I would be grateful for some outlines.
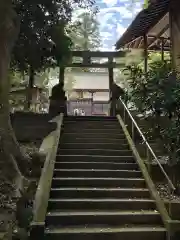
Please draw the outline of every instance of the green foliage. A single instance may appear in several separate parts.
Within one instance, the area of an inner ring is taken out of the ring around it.
[[[124,57],[117,59],[117,63],[124,64],[126,66],[138,66],[143,60],[143,53],[141,49],[132,49],[126,53],[125,57]],[[124,68],[118,69],[115,76],[115,82],[123,86],[124,89],[125,87],[127,91],[130,87],[128,83],[129,78],[131,77],[130,75],[130,71],[125,71]]]
[[[65,27],[71,20],[73,8],[75,6],[79,6],[85,8],[91,9],[94,4],[94,0],[80,0],[66,1],[56,0],[58,1],[48,0],[39,1],[31,0],[28,1],[24,0],[13,0],[14,7],[20,19],[20,33],[13,52],[12,64],[22,71],[28,71],[30,66],[35,72],[44,69],[53,63],[58,64],[67,54],[70,48],[71,42],[66,33]]]
[[[147,9],[149,5],[149,0],[144,0],[144,4],[143,5],[144,9]]]
[[[88,12],[94,11],[94,0],[78,0],[66,1],[56,0],[43,0],[38,1],[32,0],[13,0],[14,9],[18,15],[20,26],[20,30],[19,35],[12,53],[11,68],[16,72],[17,70],[29,76],[29,88],[33,87],[35,75],[38,75],[39,82],[35,85],[47,85],[48,80],[46,74],[46,69],[50,67],[57,67],[69,58],[72,42],[68,35],[68,31],[67,27],[71,20],[74,7],[80,7],[90,11]],[[31,100],[30,92],[28,98],[29,106],[31,101]],[[44,77],[45,81],[41,82]]]
[[[13,65],[15,65],[22,71],[28,71],[30,66],[36,71],[38,71],[50,64],[50,60],[52,55],[52,50],[54,45],[52,41],[52,30],[55,24],[57,24],[58,20],[57,18],[52,16],[58,14],[58,10],[53,4],[50,0],[50,4],[45,3],[41,5],[39,5],[33,1],[17,1],[15,5],[15,9],[19,16],[21,20],[20,31],[19,36],[13,51]]]
[[[100,46],[100,41],[99,24],[96,18],[96,15],[93,14],[88,12],[81,13],[83,14],[78,15],[78,19],[74,22],[74,26],[76,26],[76,31],[74,28],[72,32],[71,30],[70,36],[72,40],[73,44],[73,49],[78,50],[97,50]]]
[[[11,87],[9,97],[9,101],[11,110],[24,110],[25,105],[27,98],[27,92],[26,90],[28,86],[28,76],[26,75],[24,75],[20,72],[14,70],[10,70],[9,72],[9,76],[11,83]],[[39,95],[39,100],[40,106],[48,102],[48,94],[46,93],[48,88],[49,80],[49,71],[48,69],[45,71],[36,73],[36,75],[34,85],[42,89],[40,94]]]
[[[123,85],[129,92],[131,89],[131,88],[128,80],[132,77],[131,75],[131,71],[129,71],[131,68],[129,70],[128,66],[131,66],[133,70],[135,68],[137,68],[142,70],[142,71],[144,70],[143,51],[139,49],[132,49],[132,50],[127,52],[125,57],[118,60],[118,63],[124,63],[126,64],[124,65],[128,67],[124,69],[120,69],[116,74],[115,80],[117,83]],[[153,52],[149,52],[148,59],[148,65],[150,68],[152,64],[153,65],[154,62],[161,62],[161,57],[162,59],[161,53],[155,52],[151,51]],[[164,53],[164,59],[165,61],[169,61],[170,59],[170,54],[168,53]]]
[[[174,118],[173,120],[172,118],[168,125],[164,128],[161,128],[161,132],[160,133],[162,137],[164,147],[167,151],[169,153],[170,159],[169,163],[172,165],[175,165],[180,159],[180,134],[179,136],[180,128],[180,119],[178,118]]]
[[[158,114],[169,115],[175,114],[174,111],[176,111],[175,104],[177,100],[177,97],[175,93],[177,86],[178,88],[176,81],[173,81],[171,75],[169,74],[170,70],[170,64],[167,62],[156,61],[149,64],[149,70],[146,77],[143,73],[142,69],[139,67],[129,67],[131,73],[130,86],[132,89],[131,93],[131,97],[132,101],[136,103],[136,105],[140,111],[144,113],[147,111],[151,111],[154,115]]]
[[[11,85],[11,87],[15,87],[17,86],[24,85],[24,81],[23,77],[24,77],[22,73],[18,71],[16,71],[12,69],[10,69],[8,73],[8,77],[10,81]]]
[[[77,16],[77,20],[73,21],[72,28],[73,29],[69,30],[69,35],[72,41],[72,49],[75,50],[88,51],[98,50],[100,46],[100,39],[99,24],[97,20],[96,14],[89,12],[86,11]],[[79,68],[74,71],[88,72],[92,70],[91,69],[85,68]],[[77,62],[81,62],[81,58],[76,57],[75,60]]]
[[[72,46],[72,42],[70,38],[70,37],[67,36],[65,29],[65,25],[63,24],[59,24],[55,26],[54,26],[51,31],[51,37],[54,44],[53,45],[52,52],[52,56],[54,59],[55,66],[60,66],[58,65],[63,64],[63,62],[67,61],[70,55],[70,51]]]
[[[171,67],[169,61],[154,61],[149,64],[149,70],[146,76],[144,75],[143,70],[139,67],[135,66],[131,66],[127,68],[130,73],[131,78],[129,82],[131,89],[130,95],[129,97],[131,102],[133,102],[139,111],[145,116],[149,112],[151,116],[154,120],[155,126],[154,124],[153,129],[149,129],[149,133],[153,132],[161,139],[165,149],[166,149],[169,154],[171,161],[171,163],[176,161],[179,156],[179,150],[180,140],[179,136],[180,124],[180,82],[177,78],[175,74],[171,72]],[[163,122],[160,121],[163,117]]]

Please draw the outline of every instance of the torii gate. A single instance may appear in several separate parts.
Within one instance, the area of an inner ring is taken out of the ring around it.
[[[113,69],[115,68],[124,67],[124,64],[116,63],[115,58],[117,58],[124,57],[126,53],[125,51],[114,51],[109,52],[91,51],[73,51],[72,50],[71,55],[67,62],[61,64],[60,69],[59,79],[60,81],[64,81],[64,76],[65,68],[67,67],[71,67],[90,68],[108,68],[109,76],[109,85],[110,97],[111,95],[112,89],[112,85],[114,80],[113,75]],[[103,63],[94,63],[92,62],[92,58],[99,58],[103,59],[104,58],[108,58],[108,61],[107,61]],[[73,61],[73,57],[80,57],[82,58],[82,62],[80,63],[74,63]]]

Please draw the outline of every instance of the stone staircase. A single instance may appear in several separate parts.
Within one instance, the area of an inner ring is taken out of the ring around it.
[[[108,240],[130,240],[134,239],[143,240],[166,240],[166,231],[162,223],[161,217],[156,208],[155,202],[151,198],[144,179],[128,145],[126,138],[116,118],[108,117],[69,117],[64,117],[64,123],[60,140],[58,152],[56,159],[46,219],[45,239],[52,240],[81,240]]]

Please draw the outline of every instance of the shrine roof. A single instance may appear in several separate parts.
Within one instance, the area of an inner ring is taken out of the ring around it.
[[[120,38],[116,43],[116,49],[121,49],[119,48],[125,47],[125,45],[133,41],[134,40],[143,36],[149,32],[151,28],[153,28],[169,11],[169,6],[170,0],[159,0],[155,3],[151,3],[147,9],[144,9],[140,12],[138,14],[133,21],[124,34]]]

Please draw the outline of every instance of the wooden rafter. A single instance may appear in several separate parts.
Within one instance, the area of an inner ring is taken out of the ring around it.
[[[132,48],[132,46],[137,40],[137,38],[131,41],[126,44],[125,43],[125,47],[130,48]]]
[[[129,46],[129,48],[132,48],[134,41],[132,41]]]
[[[143,45],[143,38],[141,36],[141,40],[137,48],[141,48]]]
[[[134,48],[138,48],[139,45],[142,39],[140,36],[139,38],[137,38],[134,44]]]
[[[164,28],[156,35],[158,36],[154,36],[154,40],[153,38],[151,42],[150,43],[149,45],[148,43],[148,48],[149,48],[153,45],[154,45],[155,42],[159,39],[160,39],[163,34],[167,31],[169,27],[169,23],[167,24],[166,24]]]

